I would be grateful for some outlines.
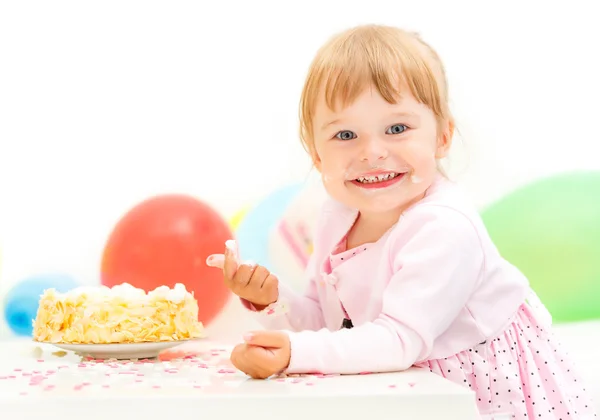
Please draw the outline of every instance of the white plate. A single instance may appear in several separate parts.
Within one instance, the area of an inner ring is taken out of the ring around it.
[[[158,356],[161,351],[180,345],[190,340],[183,340],[179,341],[158,342],[136,343],[114,344],[77,344],[55,343],[48,343],[65,350],[74,352],[84,356],[88,356],[97,359],[137,359],[154,358]]]

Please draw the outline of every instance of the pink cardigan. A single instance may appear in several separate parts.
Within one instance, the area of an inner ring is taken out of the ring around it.
[[[428,190],[425,198],[407,210],[393,227],[377,242],[342,264],[331,273],[326,272],[328,257],[355,221],[357,212],[333,201],[325,203],[314,241],[314,249],[307,271],[307,289],[304,295],[298,295],[280,282],[278,302],[257,313],[247,301],[241,303],[259,316],[266,329],[286,330],[290,336],[292,351],[288,373],[347,373],[399,371],[424,360],[448,357],[470,348],[500,333],[530,293],[528,281],[520,271],[501,257],[491,240],[478,213],[454,183],[441,178]],[[355,328],[341,329],[345,309]]]

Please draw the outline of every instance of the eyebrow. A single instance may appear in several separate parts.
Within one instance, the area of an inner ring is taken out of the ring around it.
[[[419,119],[418,115],[412,112],[396,112],[389,115],[390,117],[405,118],[410,118]],[[327,122],[325,123],[321,126],[321,130],[325,129],[331,125],[338,123],[342,120],[338,118]]]

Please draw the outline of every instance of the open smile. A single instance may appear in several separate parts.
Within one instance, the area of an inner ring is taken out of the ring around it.
[[[350,181],[354,185],[361,188],[371,189],[380,188],[385,188],[397,183],[401,180],[406,176],[406,172],[381,172],[383,173],[370,174],[364,175]]]

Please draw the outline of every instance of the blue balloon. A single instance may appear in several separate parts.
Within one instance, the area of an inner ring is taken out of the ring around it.
[[[30,277],[16,284],[8,293],[5,298],[4,316],[9,328],[16,334],[20,336],[32,336],[33,328],[32,324],[37,315],[39,304],[39,300],[44,291],[48,289],[53,288],[62,293],[79,286],[75,279],[65,274],[55,273],[53,274],[42,274]]]
[[[236,237],[240,253],[241,260],[251,260],[258,264],[268,268],[269,264],[268,246],[270,234],[284,214],[291,202],[303,188],[303,184],[294,184],[277,190],[271,194],[249,211],[239,225],[236,233]]]

